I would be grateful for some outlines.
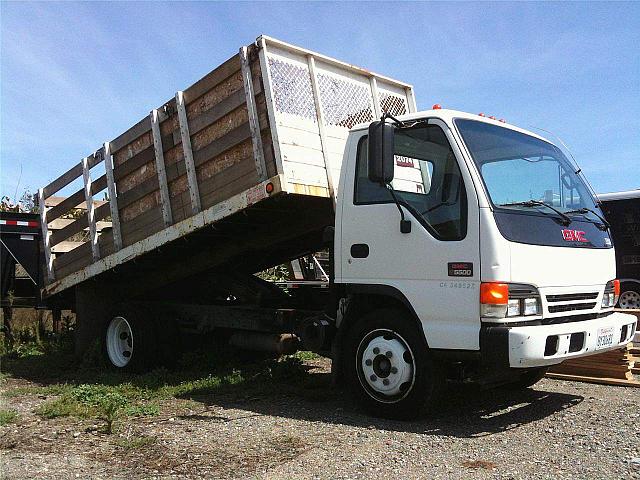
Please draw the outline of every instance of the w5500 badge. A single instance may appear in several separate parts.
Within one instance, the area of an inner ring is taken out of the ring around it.
[[[448,276],[453,277],[473,277],[473,263],[469,262],[449,262],[448,265]]]

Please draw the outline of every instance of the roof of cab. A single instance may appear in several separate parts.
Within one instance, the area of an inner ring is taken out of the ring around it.
[[[438,109],[434,110],[426,110],[409,114],[402,115],[394,117],[401,121],[410,121],[422,119],[426,117],[432,117],[439,118],[445,121],[451,121],[458,118],[473,120],[491,124],[517,131],[524,134],[529,135],[544,141],[555,145],[555,143],[542,136],[535,133],[507,123],[491,119],[488,117],[450,109]],[[370,123],[362,123],[352,127],[352,131],[367,129]]]

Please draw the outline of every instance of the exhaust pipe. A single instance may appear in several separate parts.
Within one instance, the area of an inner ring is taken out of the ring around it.
[[[233,346],[241,349],[276,353],[280,355],[286,355],[295,353],[298,349],[300,341],[298,337],[292,334],[276,334],[257,332],[240,331],[232,334],[229,340],[229,344]]]

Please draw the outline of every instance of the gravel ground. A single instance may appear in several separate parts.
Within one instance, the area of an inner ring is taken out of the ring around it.
[[[469,387],[451,387],[445,406],[437,416],[414,422],[394,422],[369,417],[356,410],[344,393],[331,385],[327,361],[313,361],[306,391],[285,389],[280,392],[251,396],[242,391],[186,400],[164,401],[159,417],[131,419],[114,435],[99,434],[90,420],[63,418],[44,420],[33,414],[33,409],[47,399],[33,395],[6,398],[6,407],[19,411],[18,423],[0,427],[0,449],[3,479],[39,478],[221,478],[310,479],[340,478],[431,479],[471,478],[530,479],[604,479],[640,477],[640,389],[575,383],[546,379],[527,391],[515,393],[500,390],[484,391]],[[2,390],[25,384],[25,380],[9,379]]]

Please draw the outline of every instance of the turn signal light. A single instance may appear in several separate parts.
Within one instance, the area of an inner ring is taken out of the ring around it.
[[[508,303],[508,285],[505,283],[500,283],[489,282],[485,283],[481,283],[480,290],[480,304],[505,305]]]
[[[509,298],[508,300],[508,285],[504,283],[498,283],[488,282],[480,284],[480,313],[481,317],[492,318],[505,318],[507,315]]]

